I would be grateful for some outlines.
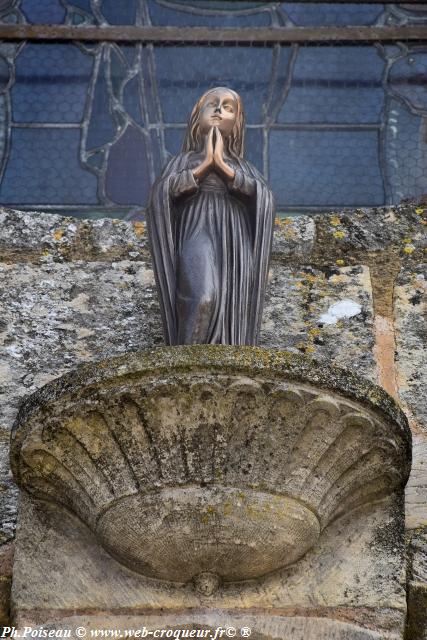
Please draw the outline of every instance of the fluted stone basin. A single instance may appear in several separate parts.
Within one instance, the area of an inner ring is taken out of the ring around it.
[[[317,365],[308,359],[288,353],[248,347],[196,346],[150,350],[85,366],[45,386],[23,405],[13,431],[12,464],[16,482],[35,497],[55,501],[74,512],[91,530],[109,553],[130,569],[158,579],[184,583],[198,579],[202,589],[210,590],[208,575],[219,581],[238,581],[259,577],[295,562],[314,546],[327,523],[352,509],[388,496],[405,483],[409,474],[410,434],[405,417],[385,391],[341,369]]]

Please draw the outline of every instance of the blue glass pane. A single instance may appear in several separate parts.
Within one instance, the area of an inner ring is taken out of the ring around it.
[[[91,0],[70,0],[67,2],[67,6],[71,8],[74,6],[88,13],[92,13],[91,6]]]
[[[162,121],[162,114],[158,92],[158,74],[156,69],[154,72],[155,66],[155,58],[150,47],[141,47],[139,51],[141,75],[143,81],[141,93],[141,100],[144,112],[147,116],[149,122],[154,123]]]
[[[86,23],[88,22],[84,16],[77,12],[74,12],[74,10],[71,16],[72,24],[75,25],[81,25],[82,23]]]
[[[16,60],[16,82],[12,90],[12,110],[14,122],[51,122],[55,123],[80,122],[82,118],[93,62],[91,57],[84,55],[74,44],[27,44]]]
[[[111,141],[115,137],[117,126],[111,111],[111,98],[109,88],[110,84],[108,79],[109,67],[107,53],[104,52],[99,68],[94,90],[91,115],[86,142],[86,148],[89,150],[98,148]]]
[[[384,196],[382,180],[379,168],[378,145],[378,134],[374,132],[326,131],[271,131],[270,136],[269,171],[271,183],[279,205],[320,206],[347,206],[378,205],[384,203]]]
[[[11,13],[6,13],[2,14],[1,19],[2,20],[0,20],[2,24],[17,24],[19,21],[18,14],[14,12],[9,12]]]
[[[123,90],[123,105],[126,111],[138,124],[142,124],[142,118],[140,100],[140,77],[136,75],[128,81]]]
[[[196,101],[207,89],[217,86],[229,86],[242,96],[248,123],[258,123],[262,119],[264,102],[267,96],[272,59],[271,49],[244,47],[186,47],[156,47],[156,61],[158,85],[164,120],[168,122],[186,122]]]
[[[4,57],[0,55],[0,92],[3,93],[9,86],[12,79],[12,67]]]
[[[422,112],[427,116],[427,51],[422,52],[411,52],[406,56],[395,62],[391,67],[389,74],[389,78],[390,86],[394,94],[402,98],[410,108],[418,112]]]
[[[64,22],[65,11],[59,0],[21,0],[20,8],[29,22],[36,24],[56,24]]]
[[[397,100],[391,100],[389,108],[389,115],[385,135],[385,156],[388,181],[390,188],[391,202],[400,203],[402,199],[415,198],[427,194],[427,164],[426,141],[426,127],[424,119],[410,112]]]
[[[7,15],[7,12],[13,10],[16,3],[15,0],[2,0],[0,4],[0,9],[3,15]]]
[[[125,45],[121,44],[120,49],[123,54],[127,60],[129,65],[131,66],[136,62],[135,58],[137,50],[137,47],[134,45]]]
[[[169,6],[173,4],[174,8],[169,7],[159,4],[154,0],[148,0],[149,11],[152,24],[162,26],[172,25],[177,26],[196,26],[229,27],[260,26],[267,26],[271,24],[271,8],[260,3],[243,3],[237,1],[224,3],[196,2],[188,3],[168,2]],[[246,11],[243,15],[237,12]]]
[[[418,5],[415,4],[411,5],[406,3],[404,4],[399,4],[399,18],[402,19],[404,24],[408,24],[416,22],[424,25],[427,20],[427,8],[424,2]]]
[[[257,167],[257,169],[263,174],[263,131],[260,129],[247,129],[245,139],[245,150],[244,157]]]
[[[358,46],[315,47],[307,46],[300,49],[294,70],[291,89],[277,119],[281,123],[323,122],[328,123],[372,123],[379,122],[384,99],[382,80],[384,61],[378,56],[375,46]],[[283,75],[280,82],[286,82]]]
[[[147,155],[147,139],[137,127],[132,125],[127,127],[123,134],[110,150],[106,178],[106,195],[117,204],[138,204],[145,205],[147,201],[150,183],[149,170]]]
[[[112,90],[115,97],[120,100],[120,93],[123,83],[126,78],[128,71],[128,62],[121,49],[114,45],[110,45],[110,74]]]
[[[110,24],[125,25],[131,25],[135,24],[136,12],[136,4],[137,0],[126,0],[121,2],[118,0],[102,0],[101,10],[103,15]]]
[[[11,153],[0,190],[0,201],[5,204],[19,203],[24,204],[76,204],[97,202],[97,180],[95,176],[81,168],[79,161],[80,130],[70,129],[14,129],[12,133]]]
[[[165,144],[167,153],[171,155],[176,155],[181,149],[183,141],[185,136],[186,128],[182,126],[182,128],[169,128],[165,130]]]
[[[339,3],[335,4],[329,3],[310,3],[286,2],[282,4],[284,10],[294,23],[299,26],[346,26],[369,25],[374,24],[384,10],[384,6],[380,4],[353,4]]]

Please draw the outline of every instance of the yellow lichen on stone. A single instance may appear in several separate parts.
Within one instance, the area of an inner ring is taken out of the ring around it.
[[[292,224],[292,218],[286,217],[288,218],[282,218],[276,217],[275,220],[275,225],[280,227],[281,226],[286,226]]]
[[[332,226],[339,226],[341,223],[341,221],[339,217],[340,216],[334,215],[332,216],[331,217],[330,222]]]
[[[344,266],[345,265],[345,261],[342,259],[337,259],[336,261],[336,265],[340,266]]]
[[[344,231],[335,231],[333,234],[334,237],[338,239],[340,239],[344,238],[346,234],[345,233]]]
[[[204,524],[208,524],[209,523],[211,518],[216,512],[214,507],[210,505],[208,505],[205,512],[202,516],[200,521]]]
[[[416,208],[415,211],[416,214],[421,215],[424,213],[424,209],[422,208]]]
[[[406,245],[403,250],[404,252],[405,253],[410,255],[411,254],[412,254],[415,249],[416,248],[412,245]]]
[[[403,243],[406,244],[410,244],[412,241],[412,239],[410,238],[403,238]]]
[[[287,240],[293,240],[296,236],[295,230],[291,226],[293,221],[292,218],[281,218],[275,217],[275,225],[282,231],[283,235]]]
[[[286,239],[294,239],[296,236],[295,230],[291,228],[284,230],[283,234]]]
[[[224,502],[223,511],[224,515],[229,515],[231,512],[232,514],[232,505],[230,502],[226,502],[225,504]]]
[[[263,513],[261,509],[257,509],[255,506],[251,505],[252,506],[248,506],[245,508],[246,514],[250,519],[259,519],[263,517]]]
[[[312,283],[316,282],[316,276],[312,274],[308,273],[305,275],[305,279],[308,283]]]
[[[145,228],[146,226],[144,222],[140,221],[136,221],[133,223],[135,234],[139,237],[141,237],[145,232]]]

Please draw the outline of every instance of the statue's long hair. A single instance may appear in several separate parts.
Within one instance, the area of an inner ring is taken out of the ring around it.
[[[236,101],[237,108],[236,119],[233,129],[228,138],[224,140],[224,145],[231,156],[238,157],[243,157],[244,145],[245,119],[242,101],[239,95],[234,91],[226,87],[216,87],[205,92],[196,103],[191,114],[182,148],[183,152],[195,151],[200,152],[204,146],[204,138],[200,130],[199,120],[201,108],[207,96],[213,92],[220,90],[227,91],[232,94]]]

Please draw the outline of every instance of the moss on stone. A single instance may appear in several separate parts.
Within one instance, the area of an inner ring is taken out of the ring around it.
[[[173,370],[177,372],[216,370],[223,374],[240,374],[252,377],[271,374],[273,378],[305,383],[341,394],[345,397],[361,403],[374,412],[378,412],[398,429],[407,449],[407,459],[411,460],[411,434],[406,416],[392,398],[383,389],[343,368],[321,364],[309,357],[285,351],[248,346],[194,345],[174,347],[159,347],[125,355],[82,366],[46,385],[27,399],[21,407],[12,432],[12,464],[16,469],[15,459],[26,430],[26,425],[33,414],[46,410],[48,405],[61,397],[80,393],[85,389],[100,385],[116,384],[118,380],[140,379],[147,375],[160,376]]]

